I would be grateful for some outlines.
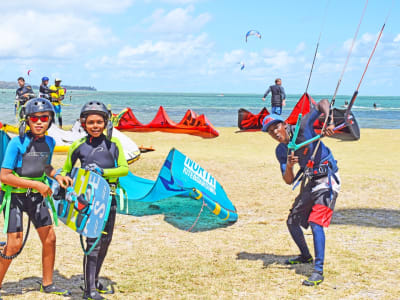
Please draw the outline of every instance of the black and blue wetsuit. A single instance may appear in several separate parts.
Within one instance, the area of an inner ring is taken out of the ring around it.
[[[43,84],[41,84],[39,88],[39,97],[47,99],[51,101],[51,96],[50,94],[55,92],[55,91],[50,89],[47,85]]]
[[[53,150],[55,146],[55,142],[53,138],[48,136],[39,137],[35,137],[29,132],[22,138],[16,137],[11,140],[7,147],[1,168],[13,170],[14,175],[32,180],[45,181],[46,172],[48,173],[52,171],[51,162]],[[11,197],[8,232],[23,232],[22,213],[24,210],[30,217],[32,222],[36,228],[47,226],[52,224],[50,213],[42,195],[38,192],[34,190],[16,188],[3,185],[2,190],[2,196],[9,189],[11,192]]]
[[[95,291],[98,284],[99,274],[109,246],[111,242],[114,228],[117,202],[115,196],[115,190],[119,177],[128,175],[128,165],[124,155],[123,149],[118,139],[113,137],[109,141],[103,134],[96,138],[88,136],[76,141],[70,147],[69,153],[62,172],[64,176],[71,171],[77,160],[79,160],[82,168],[94,163],[104,170],[103,177],[109,182],[112,193],[111,198],[111,208],[107,222],[104,231],[108,234],[103,234],[99,242],[90,254],[84,257],[83,266],[85,281],[85,292],[89,294],[91,291]],[[88,251],[95,242],[97,238],[86,238]]]
[[[299,157],[300,170],[295,180],[304,175],[299,195],[297,196],[288,216],[287,223],[289,230],[294,240],[301,251],[303,257],[311,257],[300,226],[307,228],[311,225],[314,237],[314,243],[316,259],[315,262],[315,270],[322,273],[323,269],[325,242],[325,238],[323,228],[329,226],[340,187],[338,168],[335,160],[329,148],[321,142],[315,155],[313,167],[307,169],[307,165],[313,153],[318,142],[313,142],[306,146],[295,151],[295,156]],[[296,142],[297,145],[308,140],[316,135],[313,125],[321,113],[314,108],[301,120],[300,128]],[[288,151],[288,145],[281,143],[276,147],[276,156],[280,164],[282,174],[285,174]],[[293,134],[294,128],[288,126],[289,135]],[[303,173],[307,170],[307,174]]]
[[[264,94],[263,98],[266,98],[269,93],[271,93],[271,113],[281,115],[282,111],[282,103],[285,98],[286,100],[286,95],[284,89],[281,85],[276,84],[271,86],[270,86]]]

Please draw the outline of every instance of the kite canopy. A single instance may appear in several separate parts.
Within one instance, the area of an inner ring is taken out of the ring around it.
[[[254,114],[243,108],[240,108],[238,112],[238,126],[241,130],[252,131],[256,131],[260,130],[262,126],[262,122],[265,117],[265,116],[269,115],[268,109],[264,107],[258,114]]]
[[[247,32],[245,38],[247,43],[247,40],[249,36],[254,36],[252,35],[256,36],[261,39],[261,35],[259,31],[255,30],[251,30]]]
[[[172,121],[162,106],[160,106],[156,115],[150,123],[146,124],[142,124],[136,117],[131,109],[132,108],[126,108],[117,115],[113,115],[113,121],[115,128],[124,131],[146,132],[159,131],[174,133],[182,133],[194,135],[206,138],[211,138],[216,137],[220,134],[218,132],[204,114],[200,115],[189,109],[179,123]]]
[[[261,130],[263,120],[269,113],[265,107],[256,115],[255,115],[243,108],[239,109],[238,116],[238,126],[241,131],[256,131]],[[300,112],[303,116],[311,111],[311,104],[316,106],[316,103],[310,95],[306,93],[304,93],[299,100],[288,117],[285,121],[287,124],[296,125]],[[360,137],[360,129],[353,113],[351,113],[350,123],[345,127],[340,129],[331,137],[343,140],[358,140]],[[346,110],[334,108],[333,110],[335,127],[344,123]],[[315,121],[314,126],[315,131],[319,134],[320,133],[324,123],[324,115],[321,115],[321,117]]]
[[[180,202],[189,204],[197,202],[202,202],[211,212],[222,220],[231,222],[236,221],[238,217],[236,209],[227,196],[221,185],[217,182],[215,178],[194,161],[177,150],[173,148],[170,151],[155,182],[144,178],[138,177],[130,173],[125,177],[120,178],[120,184],[127,194],[123,200],[118,198],[118,212],[124,214],[133,214],[138,202],[156,202],[168,198],[176,196],[183,196]]]

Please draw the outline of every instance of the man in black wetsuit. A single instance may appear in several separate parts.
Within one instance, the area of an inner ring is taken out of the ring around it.
[[[265,101],[265,99],[270,92],[271,92],[271,112],[272,114],[281,115],[282,111],[282,106],[285,106],[286,95],[284,89],[281,85],[282,83],[280,78],[275,79],[275,85],[269,87],[267,91],[264,94],[262,100]]]
[[[16,91],[16,95],[15,112],[16,113],[18,112],[20,107],[21,107],[30,99],[34,98],[35,96],[31,86],[29,85],[25,85],[25,81],[23,77],[19,77],[18,79],[18,83],[19,87]]]

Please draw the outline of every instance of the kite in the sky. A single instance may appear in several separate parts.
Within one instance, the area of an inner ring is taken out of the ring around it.
[[[237,63],[241,65],[241,68],[239,69],[243,70],[245,67],[245,63],[243,62],[239,62]]]
[[[254,30],[251,30],[246,33],[246,37],[245,37],[246,39],[246,43],[248,38],[248,37],[252,35],[256,36],[261,39],[261,35],[258,31]]]
[[[27,71],[27,74],[29,77],[32,70],[30,69]]]

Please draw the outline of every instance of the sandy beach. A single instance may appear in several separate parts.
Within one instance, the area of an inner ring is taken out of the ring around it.
[[[154,180],[169,150],[174,147],[199,163],[219,181],[238,210],[239,220],[231,226],[203,232],[188,232],[175,227],[165,221],[163,215],[135,216],[118,215],[113,240],[101,274],[103,282],[115,284],[116,294],[107,299],[310,299],[400,299],[400,225],[399,190],[400,164],[399,159],[400,131],[385,129],[362,129],[360,141],[348,142],[325,138],[324,142],[330,147],[339,164],[342,186],[331,226],[326,231],[325,282],[317,287],[305,287],[300,284],[312,271],[312,265],[288,267],[282,263],[299,252],[289,235],[286,225],[288,210],[299,190],[292,191],[282,180],[275,154],[276,143],[265,132],[235,133],[236,128],[218,128],[220,136],[214,139],[206,139],[182,134],[156,133],[127,133],[138,145],[153,146],[157,151],[142,154],[141,158],[129,168],[136,175]],[[41,275],[41,244],[33,229],[24,251],[12,264],[3,284],[2,294],[5,299],[59,299],[38,292]],[[73,292],[72,300],[82,297],[82,252],[77,234],[62,224],[56,228],[57,246],[55,282]],[[60,167],[67,156],[58,154],[53,157],[53,166]],[[312,235],[309,229],[305,236],[313,253]]]

